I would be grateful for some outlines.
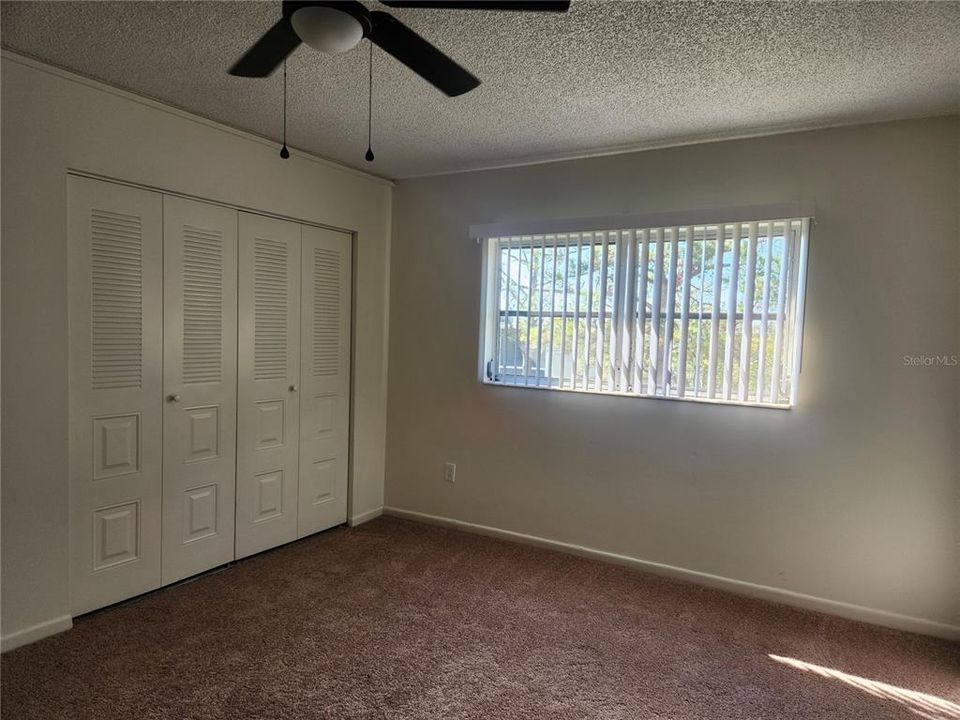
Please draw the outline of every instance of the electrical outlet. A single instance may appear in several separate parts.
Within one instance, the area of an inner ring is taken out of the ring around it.
[[[456,470],[456,464],[451,462],[446,462],[444,465],[444,479],[446,482],[453,483],[455,482]]]

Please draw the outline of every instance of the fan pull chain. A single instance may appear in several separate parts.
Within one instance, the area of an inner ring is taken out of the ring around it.
[[[373,44],[371,41],[369,55],[369,84],[368,107],[368,147],[365,156],[365,160],[369,162],[373,161],[375,156],[372,150],[372,91],[373,69]]]
[[[290,158],[290,154],[286,144],[286,123],[287,101],[287,63],[284,59],[283,74],[283,120],[282,143],[282,147],[279,154],[281,158],[286,159]]]

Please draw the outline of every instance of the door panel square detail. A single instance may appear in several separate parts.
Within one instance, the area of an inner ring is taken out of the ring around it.
[[[336,406],[336,395],[324,395],[315,397],[314,402],[314,430],[317,436],[321,436],[333,432]]]
[[[334,500],[334,493],[336,470],[336,460],[333,458],[313,462],[311,476],[311,488],[312,504],[316,505]]]
[[[266,448],[282,446],[284,442],[284,400],[265,400],[256,403],[256,441],[255,446],[257,450]]]
[[[93,514],[93,571],[103,570],[121,564],[134,561],[138,558],[139,544],[139,515],[140,505],[138,501],[96,510]]]
[[[261,522],[282,515],[283,483],[283,470],[277,470],[255,475],[258,492],[258,502],[256,516],[253,522]]]
[[[184,494],[184,536],[183,540],[184,544],[215,535],[217,531],[218,503],[218,488],[216,484],[187,490]]]
[[[219,454],[220,425],[219,418],[219,406],[187,408],[187,444],[185,462],[195,462],[217,458]]]
[[[94,450],[93,455],[93,479],[99,479],[137,473],[140,469],[140,435],[138,414],[94,418],[93,425]]]

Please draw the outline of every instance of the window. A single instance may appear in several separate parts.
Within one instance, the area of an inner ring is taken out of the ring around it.
[[[780,407],[789,407],[795,403],[801,333],[808,219],[781,220],[488,237],[482,363],[485,382],[504,385]]]

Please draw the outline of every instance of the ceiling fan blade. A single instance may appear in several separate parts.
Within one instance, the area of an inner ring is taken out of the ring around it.
[[[385,12],[373,11],[370,15],[372,22],[370,40],[450,97],[458,96],[471,90],[481,84],[477,78],[397,19]]]
[[[231,75],[245,77],[267,77],[294,51],[301,42],[300,38],[294,31],[288,18],[284,17],[277,21],[227,72]]]
[[[425,8],[479,10],[517,11],[554,12],[567,12],[570,7],[570,0],[381,0],[382,4],[395,8]]]

